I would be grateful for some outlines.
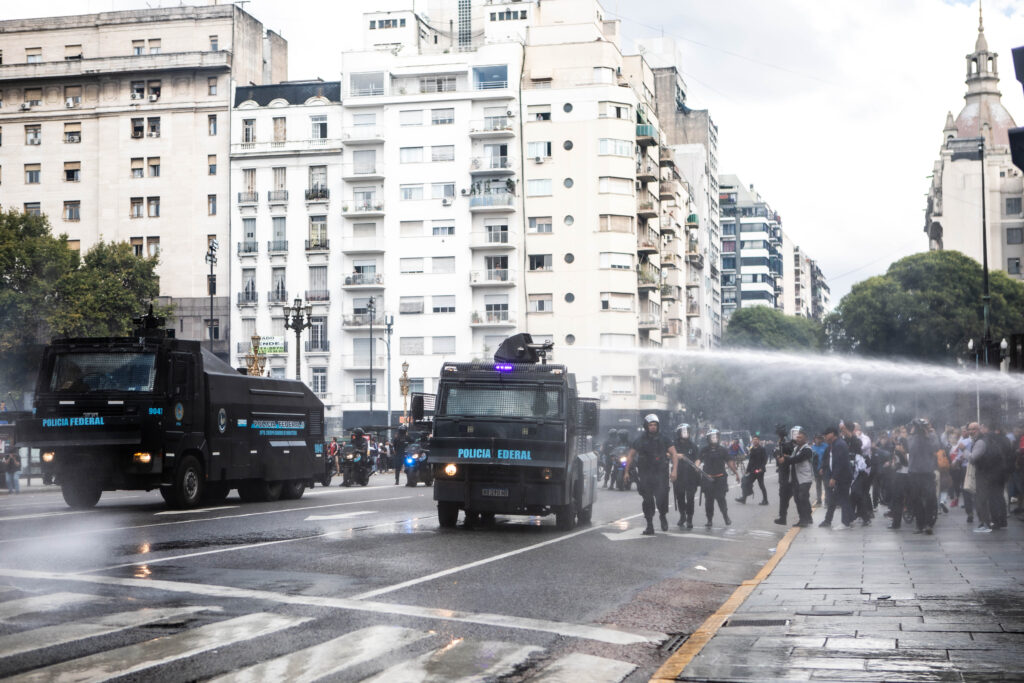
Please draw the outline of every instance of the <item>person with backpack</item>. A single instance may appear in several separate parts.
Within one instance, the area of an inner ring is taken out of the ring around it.
[[[969,461],[975,467],[976,475],[974,507],[980,524],[974,531],[978,533],[988,533],[1005,525],[1005,519],[999,519],[1000,506],[1005,512],[1005,502],[1002,489],[1004,466],[1003,454],[997,437],[985,427],[974,421],[967,427],[973,440]]]
[[[3,469],[6,475],[6,479],[7,489],[9,494],[16,494],[20,493],[20,476],[21,462],[19,454],[15,451],[6,453],[3,459]]]

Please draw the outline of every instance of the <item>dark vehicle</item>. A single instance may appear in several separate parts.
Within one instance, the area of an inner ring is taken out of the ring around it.
[[[406,452],[404,456],[404,468],[407,479],[406,486],[416,486],[418,482],[423,482],[428,487],[433,484],[433,475],[431,467],[428,461],[428,454],[420,443],[412,443],[406,448]]]
[[[342,486],[349,487],[355,484],[362,486],[367,486],[372,472],[372,463],[369,453],[368,443],[361,429],[357,429],[350,442],[344,447],[340,462],[342,479]]]
[[[455,526],[460,508],[465,511],[466,523],[472,525],[481,515],[490,520],[496,514],[537,515],[555,514],[558,529],[566,530],[590,521],[595,494],[597,455],[589,450],[588,442],[597,425],[597,402],[578,398],[575,379],[563,365],[537,363],[552,346],[535,344],[527,333],[505,339],[495,356],[495,363],[446,363],[442,366],[434,408],[433,431],[429,444],[439,522],[442,527]]]
[[[633,482],[637,481],[637,468],[635,460],[629,472],[629,478],[627,482],[624,476],[628,460],[627,455],[629,451],[628,447],[619,446],[614,450],[613,461],[614,468],[611,475],[609,486],[618,490],[631,490]]]
[[[54,476],[69,507],[92,508],[105,490],[159,490],[170,507],[185,508],[223,500],[234,487],[245,502],[300,498],[324,473],[323,403],[300,381],[247,376],[239,373],[193,341],[170,338],[161,328],[164,319],[154,317],[151,313],[136,319],[137,336],[122,338],[86,338],[55,340],[45,349],[36,386],[33,417],[17,422],[17,445],[40,448],[46,476]]]

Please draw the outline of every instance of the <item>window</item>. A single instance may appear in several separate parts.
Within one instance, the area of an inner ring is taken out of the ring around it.
[[[455,256],[449,257],[432,257],[431,262],[432,272],[438,274],[447,274],[455,272]]]
[[[160,117],[147,117],[147,128],[149,137],[160,137],[161,132],[160,121]]]
[[[456,90],[456,76],[429,76],[419,78],[419,87],[421,93],[453,92]]]
[[[208,116],[208,135],[213,136],[217,136],[217,115],[213,114]]]
[[[153,80],[148,82],[148,89],[150,100],[152,100],[160,97],[161,93],[161,81],[157,80]]]
[[[27,202],[23,204],[24,208],[24,213],[31,215],[41,215],[41,207],[39,202]]]
[[[423,200],[423,185],[400,185],[400,198],[403,200]]]
[[[25,172],[25,184],[36,184],[40,183],[41,168],[41,164],[35,163],[31,164],[25,164],[24,168]]]
[[[436,162],[445,161],[454,161],[454,145],[443,145],[441,146],[432,146],[431,151],[432,161]]]
[[[309,185],[310,189],[327,188],[327,166],[309,166]]]
[[[400,337],[399,352],[404,355],[423,355],[425,351],[424,337]]]
[[[531,271],[550,271],[552,268],[552,255],[548,254],[541,254],[539,255],[529,255],[528,260],[528,269]]]
[[[629,349],[635,346],[635,338],[633,334],[613,333],[602,333],[600,336],[600,346],[604,348],[622,348]]]
[[[219,339],[219,319],[204,319],[204,325],[207,331],[206,339],[211,339],[215,340]]]
[[[219,42],[218,35],[210,35],[209,38],[210,51],[219,51]]]
[[[160,177],[160,170],[161,166],[159,157],[150,157],[148,159],[149,177]]]
[[[207,196],[208,211],[208,215],[216,215],[217,211],[217,194],[211,194]]]
[[[631,293],[602,292],[600,296],[601,302],[601,310],[624,311],[634,311],[633,301],[635,296]]]
[[[155,257],[159,255],[160,247],[160,238],[157,236],[149,236],[147,239],[147,257]]]
[[[599,140],[599,154],[606,155],[610,155],[627,156],[632,157],[635,153],[633,141],[617,139],[603,138]]]
[[[66,221],[72,221],[76,222],[80,220],[80,201],[65,201],[63,204],[63,219]]]
[[[1006,238],[1007,244],[1020,244],[1024,243],[1024,229],[1020,228],[1008,228],[1006,231]]]
[[[133,100],[140,100],[145,98],[145,81],[132,81],[130,84],[130,98]]]
[[[208,77],[208,95],[212,96],[217,95],[217,77]]]
[[[634,193],[634,181],[630,178],[608,177],[599,177],[599,193],[609,193],[631,195]]]
[[[384,94],[384,72],[367,72],[365,73],[356,73],[350,74],[350,96],[379,96]]]
[[[527,121],[551,121],[551,109],[550,105],[529,105],[527,108]]]
[[[455,183],[431,183],[431,197],[434,199],[454,198],[455,194]]]
[[[406,164],[407,163],[419,163],[423,161],[423,147],[404,147],[400,149],[400,163]]]
[[[30,48],[25,49],[27,63],[38,63],[42,62],[42,49],[39,47],[34,47]]]
[[[64,162],[64,180],[67,182],[79,182],[81,178],[80,175],[80,171],[81,163],[76,161],[74,162]]]
[[[159,54],[161,51],[161,39],[149,39],[148,43],[149,49],[149,54]]]
[[[217,159],[216,155],[208,155],[208,175],[216,175],[217,171]]]
[[[327,119],[326,115],[310,116],[311,126],[311,139],[327,139]]]
[[[327,217],[324,215],[309,216],[310,223],[309,226],[309,242],[311,247],[324,247],[328,244],[327,231]],[[326,289],[326,281],[323,288]]]
[[[526,196],[530,197],[541,196],[550,196],[552,193],[552,179],[533,179],[531,180],[527,180]]]
[[[247,143],[255,142],[256,139],[255,134],[255,119],[243,119],[242,142]]]
[[[400,258],[400,272],[404,274],[420,273],[424,273],[424,259],[421,257],[407,257],[403,258]]]
[[[435,221],[432,227],[432,236],[449,236],[454,234],[455,230],[454,225],[446,221]]]
[[[424,233],[424,225],[423,221],[400,221],[400,237],[421,237]]]
[[[42,90],[39,88],[26,88],[24,94],[24,102],[32,106],[39,106],[42,102]]]
[[[64,123],[64,143],[81,143],[81,122]]]
[[[273,175],[273,186],[275,191],[282,191],[286,190],[286,173],[287,167],[275,167],[272,169]]]
[[[529,217],[529,231],[536,233],[552,233],[552,217],[548,216],[542,217]]]
[[[145,40],[132,40],[132,55],[140,55],[144,54],[145,48]]]
[[[527,156],[530,158],[551,158],[551,141],[537,141],[535,142],[529,142],[527,146]]]
[[[368,126],[372,126],[376,124],[376,113],[365,113],[363,114],[353,114],[352,123],[353,127]]]
[[[424,297],[420,296],[401,296],[399,304],[399,314],[422,314],[424,310]]]
[[[246,191],[251,193],[255,191],[255,179],[256,169],[252,168],[242,169],[242,178],[243,182],[242,184]]]
[[[25,125],[25,145],[41,145],[41,125],[33,124],[35,125]]]
[[[355,379],[353,383],[356,402],[368,402],[372,394],[376,400],[376,379]],[[360,360],[363,358],[360,355]]]
[[[144,118],[131,118],[131,137],[136,139],[144,137],[145,126],[144,126]]]
[[[432,302],[432,313],[455,313],[456,309],[456,299],[455,295],[436,295],[431,297]]]
[[[478,90],[500,89],[508,87],[507,65],[496,65],[492,66],[473,67],[472,71],[473,87]]]
[[[530,294],[528,297],[528,311],[534,313],[548,313],[552,312],[553,302],[552,294]]]
[[[82,90],[81,86],[65,86],[64,91],[65,105],[69,107],[78,107],[81,103],[81,96]]]
[[[629,215],[614,215],[606,214],[599,216],[599,231],[604,232],[614,232],[633,233],[633,223],[634,217]]]
[[[610,67],[593,67],[593,78],[592,82],[598,84],[610,84],[614,82],[615,78],[615,70]]]
[[[432,353],[436,355],[439,354],[454,354],[456,346],[454,336],[436,336],[431,338],[432,340]]]
[[[140,236],[136,237],[130,237],[130,245],[132,249],[134,256],[139,257],[143,257],[144,243],[143,238]]]
[[[286,141],[286,117],[273,117],[272,121],[273,125],[273,142],[282,143]]]
[[[431,121],[432,125],[446,125],[454,123],[454,108],[445,108],[441,109],[431,109]]]
[[[160,197],[148,197],[147,200],[148,217],[160,217]]]
[[[327,367],[311,367],[311,373],[312,391],[317,394],[323,394],[327,392]],[[322,340],[318,346],[323,346]]]
[[[423,119],[423,110],[403,110],[399,112],[399,122],[401,126],[418,126],[422,125]]]
[[[628,253],[608,252],[601,252],[599,255],[599,268],[606,268],[628,270],[632,270],[633,266],[633,255]]]
[[[133,197],[130,201],[130,218],[141,218],[143,215],[143,198],[139,197]]]
[[[1007,272],[1008,274],[1017,275],[1021,275],[1021,259],[1018,257],[1008,258]]]
[[[1020,215],[1022,211],[1022,198],[1018,197],[1009,197],[1005,199],[1005,208],[1004,215]]]

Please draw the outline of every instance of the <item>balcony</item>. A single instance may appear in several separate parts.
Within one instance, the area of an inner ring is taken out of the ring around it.
[[[315,186],[305,190],[305,199],[307,202],[316,201],[328,201],[330,194],[329,188],[322,186]]]
[[[659,187],[659,195],[662,200],[672,200],[680,196],[681,190],[680,183],[674,178],[662,178]]]
[[[238,242],[238,248],[237,252],[239,256],[250,255],[255,255],[258,251],[258,242],[255,240],[247,240]]]
[[[495,192],[491,193],[470,195],[469,199],[470,203],[469,208],[471,212],[511,212],[515,210],[515,195],[509,192]]]
[[[267,192],[268,204],[287,204],[289,197],[289,192],[286,190],[272,190]]]
[[[358,354],[344,356],[343,362],[343,366],[346,371],[368,371],[371,366],[376,370],[384,371],[386,367],[386,356],[382,354],[376,354],[362,353]],[[378,386],[377,394],[383,394]]]
[[[371,126],[356,126],[351,128],[344,135],[343,143],[347,146],[354,146],[380,144],[384,142],[385,139],[383,131]]]
[[[237,304],[240,306],[255,306],[258,302],[258,294],[254,291],[244,291],[237,294]]]
[[[271,304],[284,304],[289,303],[288,291],[282,288],[278,288],[267,292],[267,301]]]
[[[719,269],[715,261],[711,260],[709,263],[709,268],[711,277],[717,278],[719,274]]]
[[[238,205],[249,205],[258,203],[258,192],[254,191],[246,191],[242,192],[238,192]]]
[[[164,70],[193,69],[208,69],[230,71],[233,53],[225,50],[215,51],[187,52],[168,52],[144,55],[129,55],[32,63],[24,63],[0,65],[0,80],[66,79],[90,74],[105,73],[151,72]]]
[[[267,251],[271,254],[278,253],[276,254],[287,253],[288,249],[288,240],[272,240],[267,242]]]
[[[290,140],[248,141],[231,144],[231,154],[242,156],[282,156],[305,152],[327,152],[341,149],[341,139],[311,138],[302,140]]]
[[[649,191],[644,191],[638,194],[637,201],[637,216],[643,218],[656,218],[659,214],[659,203]]]
[[[342,168],[342,178],[348,181],[376,181],[383,180],[385,176],[384,171],[384,164],[381,162],[365,162],[363,163],[345,164]]]
[[[382,273],[371,272],[367,273],[353,273],[344,279],[343,287],[348,288],[373,289],[382,289],[384,286],[384,276]]]
[[[470,271],[470,282],[471,286],[483,286],[506,287],[514,286],[515,282],[515,272],[508,269],[488,269],[484,270]]]
[[[330,301],[330,291],[327,289],[313,289],[305,291],[305,298],[307,302],[314,303],[325,303]]]
[[[329,340],[323,339],[318,340],[307,340],[304,345],[305,353],[329,353],[330,349],[330,344]]]
[[[671,149],[665,148],[659,149],[659,161],[661,166],[668,167],[675,167],[675,160],[674,153]]]
[[[651,330],[660,328],[660,316],[652,314],[640,314],[638,317],[638,327],[642,330]]]
[[[700,315],[700,307],[697,301],[692,299],[688,299],[686,305],[686,315],[688,318],[697,317]]]
[[[376,236],[365,237],[345,236],[342,241],[342,251],[345,253],[383,253],[385,250],[385,242],[383,237],[380,237]]]
[[[471,327],[477,328],[492,327],[516,327],[516,321],[514,317],[508,310],[499,310],[495,311],[473,311],[471,315]]]
[[[470,122],[469,134],[471,138],[478,139],[511,137],[515,134],[510,118],[506,116],[492,116],[479,120],[475,120]]]
[[[638,280],[638,288],[641,290],[651,290],[660,287],[660,276],[658,269],[649,263],[642,263],[638,268],[637,274]]]
[[[659,223],[660,230],[662,234],[676,234],[680,227],[679,222],[678,213],[674,205],[667,208],[663,207]]]
[[[471,175],[509,175],[515,173],[513,157],[507,156],[478,156],[471,158],[469,171]]]
[[[656,128],[651,124],[636,124],[636,142],[642,146],[648,146],[656,144],[658,141],[658,134]]]
[[[652,182],[658,180],[659,172],[659,167],[646,160],[646,155],[643,162],[637,164],[636,173],[637,180],[641,182]]]
[[[369,327],[371,322],[371,316],[369,313],[357,313],[343,316],[342,321],[342,327],[348,329]],[[372,317],[373,327],[383,327],[385,316],[381,314]]]
[[[305,240],[305,249],[306,253],[329,252],[329,240],[326,238],[317,238],[315,239],[309,239]]]
[[[660,239],[658,239],[657,234],[652,231],[648,230],[646,235],[642,234],[638,234],[637,249],[638,253],[645,254],[658,253],[660,250]]]
[[[679,254],[675,252],[663,252],[661,255],[661,266],[667,268],[678,268],[681,260]]]
[[[514,249],[517,233],[506,230],[482,230],[470,232],[470,249],[509,250]]]
[[[678,285],[673,285],[663,284],[661,287],[661,297],[663,301],[674,301],[680,299],[681,289]]]
[[[699,227],[699,221],[698,217],[696,213],[690,213],[686,218],[685,222],[687,229]]]
[[[384,200],[372,199],[346,200],[342,205],[342,212],[345,217],[355,219],[371,217],[380,217],[384,216],[385,207]]]
[[[682,325],[680,321],[676,320],[670,320],[662,325],[662,337],[676,337],[681,335],[682,331]]]

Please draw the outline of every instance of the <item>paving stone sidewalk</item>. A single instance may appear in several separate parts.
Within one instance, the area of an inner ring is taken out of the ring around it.
[[[831,531],[815,527],[802,529],[774,570],[751,594],[676,679],[690,681],[1024,681],[1024,519],[1011,516],[1008,528],[986,534],[973,533],[962,512],[956,509],[941,517],[933,535],[914,534],[911,527],[896,531],[886,529],[885,518],[877,517],[873,526]]]

